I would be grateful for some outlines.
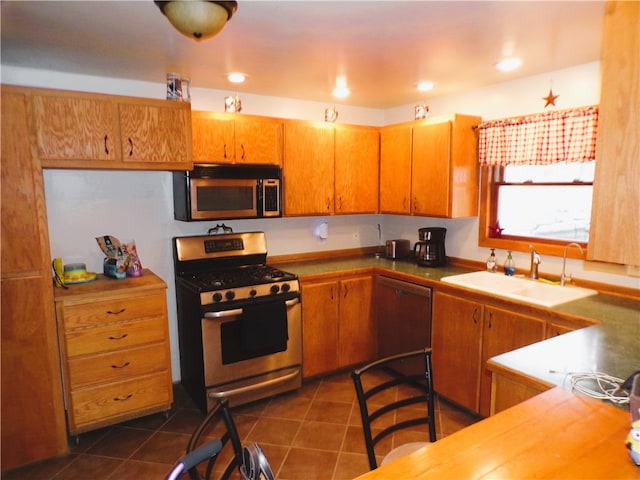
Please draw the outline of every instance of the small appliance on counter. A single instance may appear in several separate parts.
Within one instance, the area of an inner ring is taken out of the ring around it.
[[[418,265],[430,267],[438,267],[446,265],[445,239],[446,233],[446,228],[438,227],[419,228],[419,242],[415,243],[413,251]]]
[[[391,259],[402,259],[408,257],[410,254],[410,241],[405,239],[396,239],[394,240],[387,240],[385,243],[385,254],[386,258]]]

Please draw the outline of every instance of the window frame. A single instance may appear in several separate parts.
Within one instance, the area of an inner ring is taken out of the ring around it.
[[[483,247],[524,252],[530,252],[529,245],[533,245],[539,254],[563,257],[566,245],[571,242],[567,240],[555,240],[536,237],[525,237],[505,235],[501,237],[491,237],[489,227],[495,225],[494,220],[497,216],[497,202],[499,183],[493,181],[496,169],[501,173],[503,167],[482,165],[480,169],[479,229],[478,236],[478,245]],[[577,249],[573,248],[567,249],[567,258],[587,259],[588,242],[576,242],[583,248],[583,254]],[[583,182],[575,185],[586,185]]]

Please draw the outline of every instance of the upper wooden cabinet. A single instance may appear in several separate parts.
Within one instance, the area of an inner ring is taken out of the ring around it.
[[[44,168],[129,169],[162,170],[182,170],[192,168],[190,103],[64,91],[31,89],[23,89],[30,101],[31,127],[34,133],[38,156]]]
[[[58,97],[46,95],[34,95],[31,99],[32,113],[37,143],[38,156],[43,162],[49,160],[92,160],[116,162],[121,156],[121,147],[117,119],[117,104],[104,99],[92,98]]]
[[[335,135],[334,173],[335,177],[335,206],[334,210],[336,214],[361,214],[378,212],[379,158],[379,128],[340,125],[336,126]]]
[[[380,213],[401,214],[408,215],[411,211],[411,162],[412,123],[403,124],[384,127],[380,129],[380,166],[379,191]]]
[[[289,216],[314,215],[325,215],[334,213],[334,136],[335,130],[332,124],[314,122],[290,121],[285,124],[285,151],[283,172],[284,178],[284,215]]]
[[[191,129],[190,110],[185,103],[160,101],[156,103],[150,103],[144,102],[119,102],[118,104],[122,151],[122,160],[127,164],[139,165],[149,169],[179,169],[192,168],[191,142]]]
[[[192,115],[193,149],[193,162],[198,163],[235,163],[268,164],[282,165],[283,149],[283,121],[275,118],[243,115],[238,114],[194,111]]]
[[[481,121],[479,117],[455,114],[449,117],[441,117],[386,127],[381,130],[380,191],[380,209],[382,213],[392,213],[451,218],[477,216],[478,176],[477,153],[477,142],[473,127]]]
[[[288,121],[285,125],[285,150],[284,169],[285,185],[284,194],[285,216],[306,215],[355,214],[378,213],[378,173],[379,151],[379,130],[374,127],[347,125],[336,125],[316,122]]]
[[[591,222],[587,259],[631,265],[640,265],[640,211],[638,207],[640,203],[640,60],[637,53],[640,49],[640,2],[617,1],[606,4],[601,58],[601,90]]]

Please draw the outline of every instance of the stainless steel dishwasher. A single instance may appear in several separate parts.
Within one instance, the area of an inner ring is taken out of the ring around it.
[[[381,357],[431,346],[431,304],[432,292],[431,288],[408,282],[384,276],[378,276],[376,283],[376,305],[378,332],[378,353]]]

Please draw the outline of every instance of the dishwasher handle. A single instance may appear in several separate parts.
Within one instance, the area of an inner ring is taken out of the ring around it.
[[[431,288],[413,283],[379,275],[378,280],[378,284],[384,286],[392,288],[397,296],[403,296],[416,295],[430,299],[432,292]]]

